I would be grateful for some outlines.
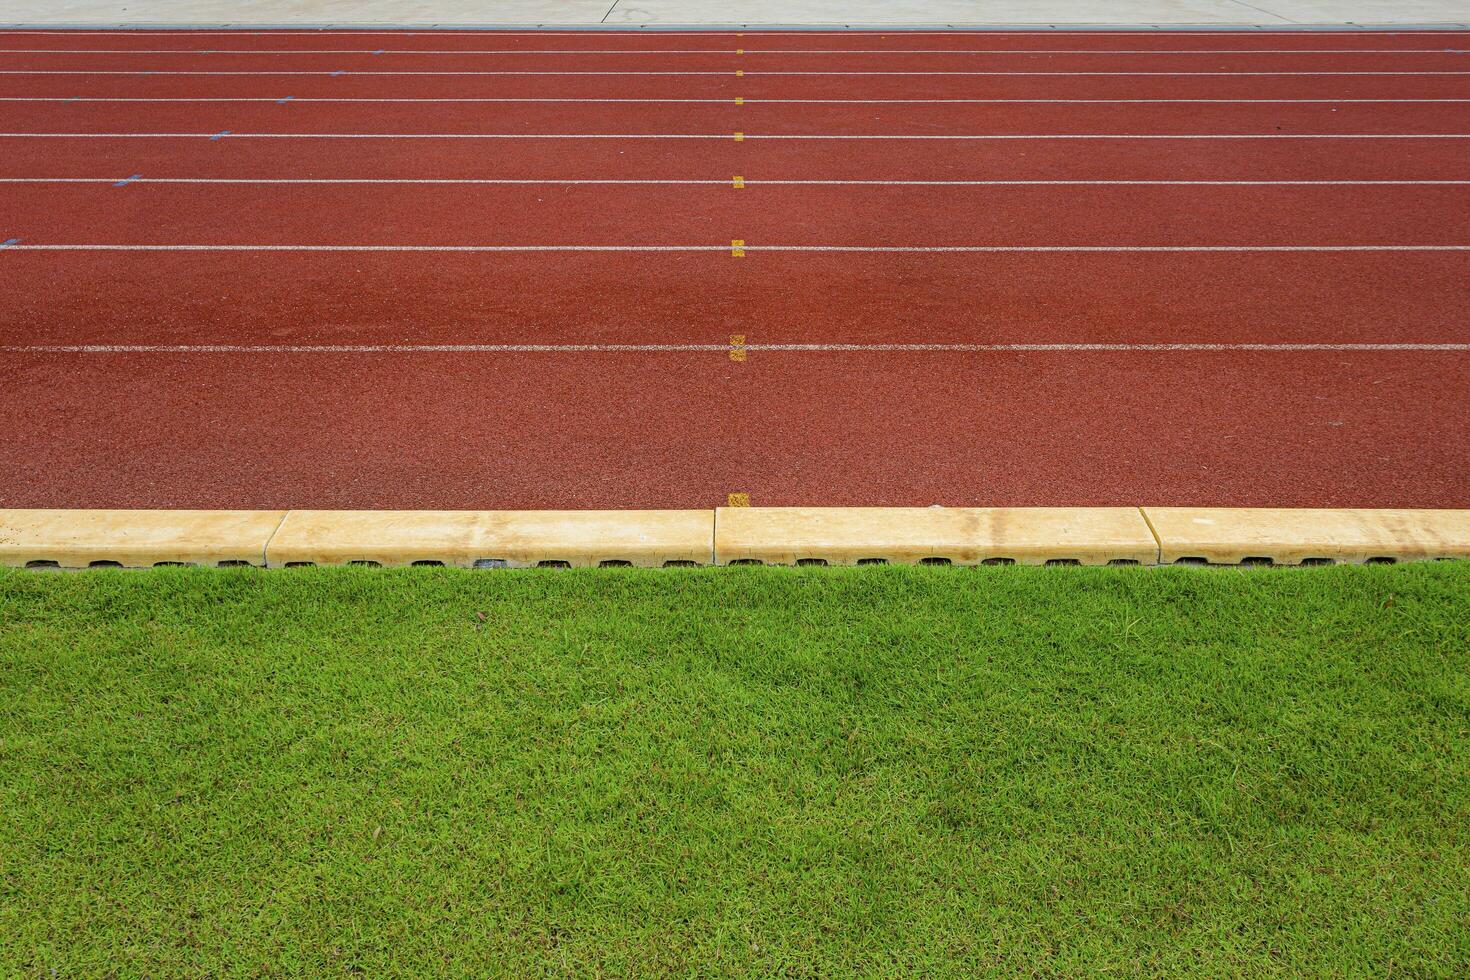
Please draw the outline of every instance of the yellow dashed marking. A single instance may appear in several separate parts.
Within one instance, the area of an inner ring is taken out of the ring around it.
[[[748,493],[740,492],[732,492],[727,495],[727,506],[733,508],[739,507],[744,508],[750,507],[750,498]]]
[[[741,97],[736,97],[734,101],[736,105],[743,105],[745,100]]]
[[[732,250],[732,257],[744,257],[745,253],[745,240],[732,240],[731,252]]]
[[[744,70],[738,70],[734,73],[738,77],[744,77]]]
[[[737,131],[733,133],[734,140],[738,142],[743,141],[744,137],[744,133]]]
[[[729,355],[731,361],[742,362],[746,361],[747,353],[745,348],[746,338],[744,334],[736,334],[730,336],[730,342],[731,348]]]
[[[739,189],[745,187],[745,180],[743,176],[735,175],[732,179],[733,187]]]
[[[744,53],[744,49],[737,49],[737,52],[736,50],[737,55],[743,55]]]

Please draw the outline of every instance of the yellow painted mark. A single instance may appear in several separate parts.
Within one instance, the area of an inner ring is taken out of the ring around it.
[[[744,176],[736,175],[732,179],[733,187],[737,189],[744,188],[745,184]]]
[[[745,334],[735,334],[730,336],[730,343],[731,347],[729,355],[731,361],[740,362],[744,362],[747,356],[747,352],[745,348],[746,338]]]
[[[744,70],[738,70],[734,73],[738,77],[744,77]]]
[[[743,141],[744,137],[744,133],[739,131],[735,131],[733,135],[734,140],[738,142]]]
[[[727,495],[727,506],[733,508],[747,508],[751,506],[749,494],[744,492],[732,492]]]
[[[744,101],[743,97],[736,97],[734,101],[736,105],[743,105]]]
[[[737,52],[736,50],[737,55],[743,55],[744,53],[744,49],[737,49]]]
[[[745,240],[732,240],[731,251],[732,249],[732,257],[744,257],[745,253]]]

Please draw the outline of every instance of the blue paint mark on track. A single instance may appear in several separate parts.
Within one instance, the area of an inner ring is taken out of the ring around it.
[[[140,174],[134,174],[113,184],[112,186],[118,188],[124,187],[133,182],[138,180],[143,176]]]
[[[209,137],[210,141],[217,141],[230,134],[230,130],[224,130]]]

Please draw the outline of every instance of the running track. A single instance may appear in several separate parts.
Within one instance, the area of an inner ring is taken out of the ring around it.
[[[757,505],[1160,505],[1470,507],[1470,34],[1437,32],[653,33],[7,31],[0,46],[0,507],[624,508],[713,506],[742,491]]]

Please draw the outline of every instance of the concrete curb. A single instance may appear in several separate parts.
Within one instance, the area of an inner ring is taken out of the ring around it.
[[[268,567],[315,564],[334,565],[357,563],[385,565],[440,564],[464,567],[531,567],[543,564],[572,567],[607,565],[661,566],[708,564],[712,562],[714,515],[711,510],[661,511],[315,511],[291,510],[264,548]]]
[[[1156,564],[1160,547],[1137,507],[1124,508],[720,508],[716,525],[715,554],[717,563],[802,564],[918,563],[966,565],[989,563]]]
[[[263,565],[266,561],[266,544],[288,514],[284,511],[124,510],[0,510],[0,565],[75,568],[94,566],[148,567],[161,564],[231,565],[236,564]]]
[[[1148,507],[1143,510],[1160,544],[1160,563],[1188,562],[1218,564],[1257,563],[1289,564],[1346,562],[1403,561],[1470,557],[1470,510],[1307,510],[1175,508]]]
[[[985,564],[1321,564],[1470,558],[1470,510],[1143,508],[735,508],[651,511],[378,511],[0,510],[0,566],[55,568],[250,565],[276,568],[303,565],[449,565],[469,568],[722,565]]]

